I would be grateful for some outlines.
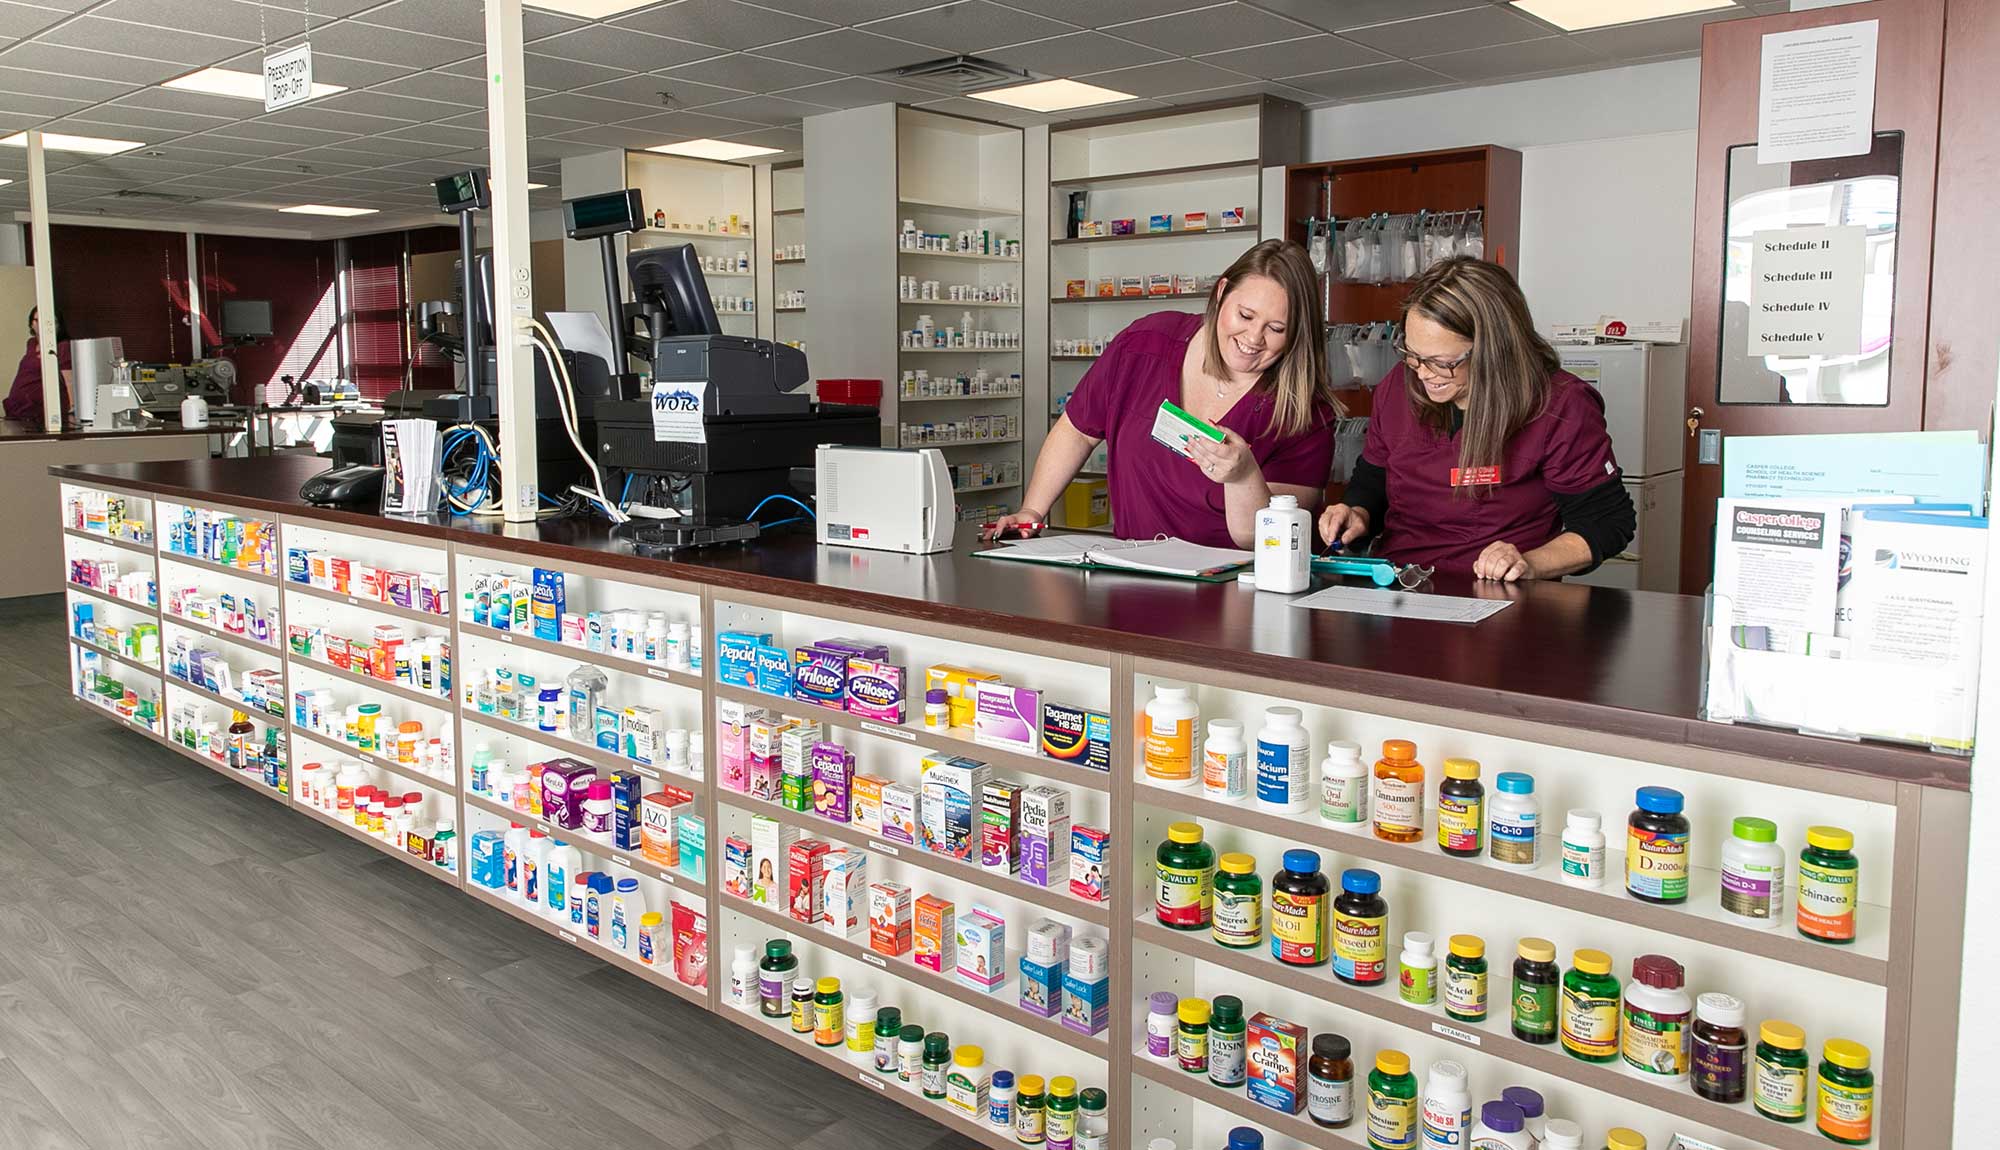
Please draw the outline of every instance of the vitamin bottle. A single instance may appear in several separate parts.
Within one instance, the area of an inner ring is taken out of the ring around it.
[[[871,1059],[874,1050],[878,1012],[875,994],[864,990],[856,990],[846,1002],[844,1043],[850,1059],[865,1063]]]
[[[813,1000],[813,1029],[815,1044],[821,1047],[840,1046],[845,1040],[845,1023],[844,1000],[840,980],[836,977],[822,977],[816,982]]]
[[[903,1027],[900,1009],[894,1006],[882,1006],[877,1010],[874,1061],[876,1072],[886,1075],[894,1074],[898,1071],[900,1038]]]
[[[1606,1133],[1606,1150],[1647,1150],[1647,1142],[1643,1134],[1624,1127],[1612,1127]]]
[[[1205,794],[1211,798],[1227,801],[1238,801],[1248,796],[1247,762],[1247,747],[1244,740],[1242,723],[1232,719],[1215,719],[1208,722],[1203,754],[1202,781]]]
[[[1298,966],[1315,966],[1327,961],[1327,899],[1331,884],[1321,870],[1318,852],[1294,847],[1283,852],[1283,868],[1271,881],[1272,920],[1271,927],[1271,954],[1281,962]]]
[[[1647,1076],[1676,1081],[1688,1074],[1688,1033],[1694,1005],[1684,988],[1684,968],[1673,959],[1659,955],[1642,955],[1634,960],[1631,979],[1625,987],[1620,1036],[1620,1051],[1625,1064]]]
[[[1516,1106],[1522,1112],[1526,1131],[1535,1144],[1539,1145],[1545,1138],[1546,1125],[1545,1112],[1545,1102],[1542,1095],[1532,1088],[1521,1086],[1508,1086],[1501,1091],[1501,1099]]]
[[[988,1119],[990,1124],[1011,1133],[1014,1120],[1016,1089],[1014,1073],[1007,1070],[997,1070],[992,1073],[989,1086],[989,1098]]]
[[[1212,901],[1212,878],[1216,852],[1204,842],[1201,825],[1190,822],[1177,822],[1169,825],[1167,838],[1156,851],[1157,892],[1156,897],[1156,914],[1159,922],[1174,929],[1200,930],[1211,927]]]
[[[1149,996],[1146,1026],[1147,1052],[1150,1057],[1161,1060],[1169,1060],[1175,1056],[1178,1027],[1178,997],[1172,991],[1156,991]]]
[[[1605,875],[1605,837],[1602,831],[1602,816],[1594,810],[1575,809],[1567,812],[1561,843],[1562,854],[1561,861],[1563,882],[1582,887],[1602,887]]]
[[[1850,1040],[1835,1038],[1824,1042],[1817,1078],[1816,1103],[1817,1126],[1821,1134],[1835,1142],[1850,1145],[1864,1144],[1871,1139],[1874,1102],[1874,1080],[1868,1047]]]
[[[1208,1038],[1208,1073],[1211,1083],[1226,1088],[1245,1087],[1247,1080],[1247,1025],[1240,998],[1232,995],[1218,995],[1212,1000]]]
[[[1184,684],[1156,683],[1154,698],[1146,705],[1139,738],[1147,780],[1155,785],[1182,788],[1194,785],[1193,756],[1194,732],[1200,710]]]
[[[788,986],[798,967],[798,960],[793,953],[790,940],[776,939],[765,943],[763,959],[758,963],[758,995],[760,1012],[764,1017],[783,1018],[787,1016],[789,1004],[787,993]]]
[[[1248,854],[1231,852],[1220,856],[1213,885],[1212,904],[1212,933],[1217,944],[1237,949],[1254,948],[1262,942],[1262,884],[1255,870],[1255,858]]]
[[[932,689],[927,691],[924,713],[924,724],[927,729],[936,730],[947,730],[950,726],[948,693],[943,689]]]
[[[1752,1099],[1754,1108],[1767,1118],[1786,1123],[1802,1123],[1807,1118],[1808,1102],[1807,1078],[1810,1060],[1805,1051],[1805,1032],[1796,1025],[1780,1020],[1767,1020],[1761,1024],[1753,1068]]]
[[[790,1018],[792,1031],[797,1034],[811,1035],[814,1031],[814,1001],[816,993],[816,984],[811,978],[800,976],[793,981],[791,989],[791,1007]]]
[[[1373,818],[1375,837],[1394,842],[1415,843],[1423,838],[1424,767],[1416,760],[1415,744],[1405,740],[1386,740],[1383,745],[1382,757],[1374,766]]]
[[[1801,852],[1798,878],[1797,929],[1806,937],[1835,944],[1850,944],[1855,940],[1857,899],[1858,860],[1852,851],[1853,839],[1851,832],[1831,826],[1808,826],[1806,848]]]
[[[1264,1150],[1265,1144],[1262,1132],[1253,1127],[1239,1126],[1230,1129],[1224,1150]],[[1173,1150],[1170,1144],[1167,1150]]]
[[[1047,1091],[1045,1135],[1045,1145],[1051,1150],[1073,1150],[1080,1113],[1077,1082],[1071,1076],[1056,1076],[1049,1080]]]
[[[1513,966],[1510,1029],[1516,1037],[1533,1044],[1551,1044],[1557,1041],[1561,973],[1555,962],[1555,946],[1546,939],[1524,938],[1517,942],[1517,956]]]
[[[672,941],[667,935],[664,914],[649,911],[641,914],[636,934],[637,944],[637,957],[641,964],[649,966],[657,965],[663,955],[670,963],[672,959]]]
[[[1176,1060],[1182,1072],[1206,1075],[1208,1071],[1208,1029],[1211,1010],[1207,1000],[1199,998],[1180,999],[1177,1010]]]
[[[1701,1097],[1723,1103],[1739,1103],[1746,1097],[1748,1084],[1747,1035],[1744,1028],[1745,1010],[1742,1002],[1730,995],[1718,992],[1707,992],[1696,998],[1694,1024],[1690,1031],[1690,1069],[1692,1090]]]
[[[1676,904],[1686,902],[1690,822],[1682,813],[1685,801],[1681,793],[1668,787],[1639,787],[1636,796],[1636,810],[1629,816],[1626,853],[1626,883],[1629,893],[1645,902]]]
[[[920,1084],[923,1078],[925,1033],[919,1025],[907,1024],[900,1029],[897,1047],[897,1076],[900,1081],[913,1084]]]
[[[1488,1011],[1489,971],[1483,939],[1470,934],[1457,934],[1448,939],[1448,955],[1445,963],[1444,992],[1446,1014],[1453,1019],[1466,1022],[1479,1022],[1485,1019]]]
[[[1770,927],[1782,921],[1786,860],[1784,850],[1777,845],[1777,827],[1771,820],[1752,817],[1739,817],[1733,820],[1731,837],[1724,842],[1721,854],[1720,905],[1725,914],[1748,925]]]
[[[946,1096],[946,1085],[947,1069],[951,1062],[951,1046],[948,1034],[944,1032],[929,1032],[921,1038],[921,1052],[920,1089],[924,1097],[934,1100],[943,1100]]]
[[[1480,1150],[1534,1150],[1538,1142],[1528,1130],[1526,1116],[1516,1104],[1503,1099],[1486,1102],[1482,1105],[1477,1123],[1472,1127],[1469,1145]]]
[[[1084,1088],[1078,1095],[1079,1114],[1075,1145],[1075,1150],[1110,1150],[1108,1122],[1108,1095],[1102,1088]]]
[[[1311,769],[1309,736],[1302,724],[1302,712],[1296,707],[1278,706],[1265,709],[1264,724],[1257,733],[1255,782],[1257,802],[1262,809],[1285,813],[1303,811],[1308,807]]]
[[[1314,1036],[1307,1068],[1307,1113],[1313,1124],[1328,1128],[1340,1128],[1351,1124],[1354,1115],[1353,1068],[1349,1039],[1337,1033],[1322,1033]]]
[[[1418,1084],[1410,1069],[1409,1056],[1401,1051],[1386,1049],[1377,1052],[1374,1067],[1368,1077],[1368,1093],[1366,1113],[1367,1139],[1370,1150],[1414,1150],[1418,1145]]]
[[[1440,785],[1437,807],[1437,844],[1443,853],[1456,857],[1475,858],[1483,852],[1485,817],[1485,789],[1480,780],[1480,764],[1474,759],[1452,758],[1444,760],[1442,767],[1444,778]]]
[[[1387,903],[1380,895],[1380,875],[1371,870],[1351,869],[1342,873],[1342,894],[1334,901],[1332,955],[1334,973],[1341,980],[1358,986],[1377,986],[1386,980]]]
[[[1542,1150],[1583,1150],[1581,1127],[1573,1121],[1565,1119],[1548,1119],[1543,1139]]]
[[[1399,960],[1399,993],[1404,1001],[1419,1005],[1429,1005],[1436,1002],[1438,990],[1436,977],[1438,962],[1434,952],[1434,939],[1430,934],[1423,932],[1406,932],[1403,938],[1403,947]]]
[[[1369,770],[1362,760],[1360,744],[1351,741],[1335,740],[1329,742],[1323,763],[1320,796],[1320,818],[1325,822],[1340,825],[1356,825],[1367,821],[1369,812],[1368,791]]]
[[[1025,1145],[1044,1145],[1046,1138],[1046,1097],[1044,1079],[1037,1075],[1022,1075],[1018,1080],[1014,1117],[1014,1130],[1016,1141]]]
[[[952,1064],[946,1076],[946,1102],[954,1109],[971,1118],[977,1119],[988,1114],[990,1081],[984,1062],[983,1048],[967,1044],[958,1047],[953,1053]]]
[[[1448,1059],[1432,1063],[1419,1108],[1420,1145],[1423,1150],[1461,1150],[1465,1145],[1472,1122],[1468,1072],[1462,1064]]]
[[[1490,804],[1491,821],[1489,838],[1491,859],[1500,864],[1530,870],[1539,864],[1539,805],[1534,793],[1533,776],[1520,772],[1503,772],[1495,780],[1496,792]]]
[[[1559,1034],[1563,1050],[1582,1061],[1599,1063],[1612,1062],[1619,1058],[1620,985],[1612,973],[1612,960],[1608,954],[1594,949],[1579,949],[1573,953],[1572,968],[1563,975],[1559,1022]]]

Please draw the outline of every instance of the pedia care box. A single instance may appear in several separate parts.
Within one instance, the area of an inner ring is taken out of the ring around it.
[[[1025,881],[1044,887],[1059,887],[1069,879],[1071,835],[1070,796],[1065,789],[1038,784],[1028,788],[1021,793],[1021,848],[1020,877]]]

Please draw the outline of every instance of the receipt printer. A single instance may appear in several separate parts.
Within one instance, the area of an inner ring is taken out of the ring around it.
[[[822,446],[816,450],[817,541],[822,545],[847,546],[916,554],[951,550],[957,510],[949,471],[941,451]]]

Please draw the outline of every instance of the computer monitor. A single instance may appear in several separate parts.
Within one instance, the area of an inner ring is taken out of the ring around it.
[[[563,200],[562,205],[566,236],[574,241],[638,231],[645,226],[640,189],[629,188],[621,191]]]
[[[694,250],[690,243],[631,251],[627,257],[628,276],[635,305],[646,318],[649,335],[656,340],[676,336],[718,335],[723,333]]]
[[[224,338],[236,339],[267,338],[274,334],[271,305],[269,300],[227,300],[222,303],[221,332]]]

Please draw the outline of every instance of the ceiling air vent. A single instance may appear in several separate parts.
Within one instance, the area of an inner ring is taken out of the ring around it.
[[[949,95],[962,95],[1018,84],[1035,78],[1031,72],[975,56],[957,55],[875,73],[879,78],[925,88]]]
[[[130,189],[122,189],[114,192],[115,198],[165,205],[186,205],[200,202],[201,197],[192,195],[181,195]]]

